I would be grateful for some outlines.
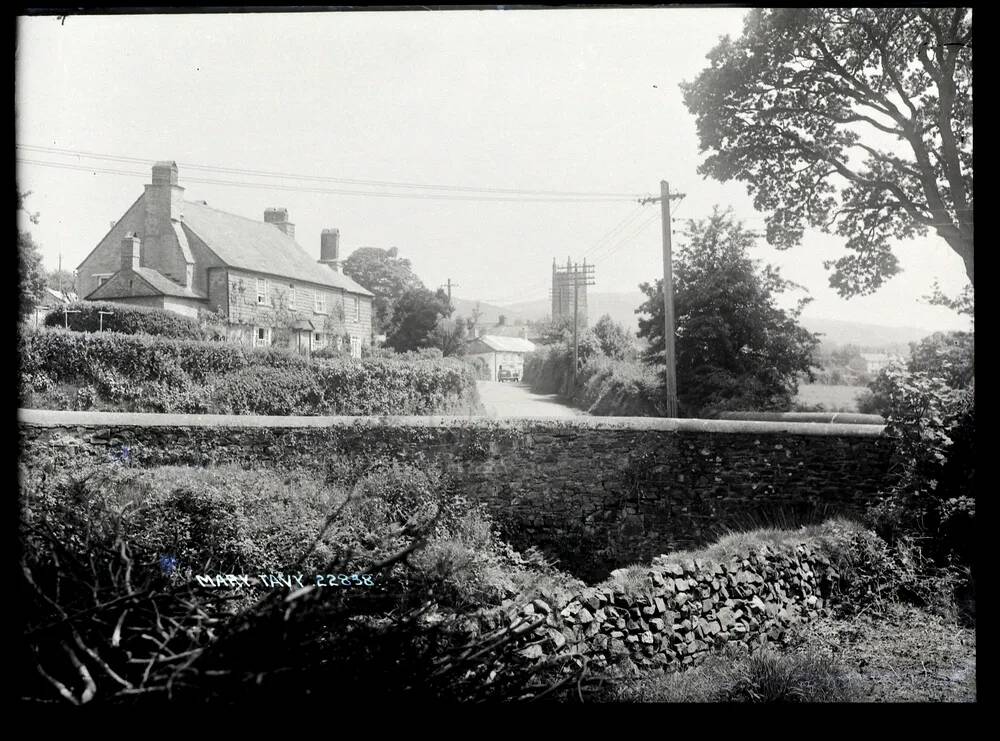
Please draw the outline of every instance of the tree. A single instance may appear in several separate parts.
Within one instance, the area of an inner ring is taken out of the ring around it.
[[[460,317],[455,319],[441,317],[428,336],[428,346],[440,349],[443,356],[463,355],[464,351],[468,321]]]
[[[363,247],[354,251],[343,263],[344,273],[374,294],[373,306],[374,322],[377,333],[386,332],[392,319],[394,304],[407,290],[425,287],[413,271],[410,260],[398,257],[398,249],[394,247],[387,250],[373,247]]]
[[[392,316],[388,326],[386,344],[398,352],[403,352],[431,346],[431,334],[442,317],[447,318],[451,315],[452,309],[446,293],[439,289],[436,293],[422,287],[409,288],[394,303]]]
[[[785,249],[799,243],[807,225],[845,237],[849,255],[825,264],[834,270],[829,281],[843,297],[873,292],[900,269],[888,239],[906,239],[934,229],[963,260],[969,280],[974,284],[972,151],[971,10],[967,8],[780,8],[750,10],[741,37],[734,42],[726,36],[709,55],[710,64],[693,82],[682,84],[686,106],[696,117],[701,150],[710,152],[698,171],[723,181],[735,179],[745,182],[758,210],[767,211],[767,240]]]
[[[618,360],[629,359],[635,352],[635,344],[631,335],[622,324],[615,322],[608,313],[599,318],[592,330],[599,344],[602,353],[608,357]]]
[[[23,319],[29,317],[44,295],[46,277],[40,252],[30,233],[18,227],[19,292],[19,317]],[[24,199],[29,196],[30,192],[21,193],[17,190],[17,212],[24,211],[31,223],[37,224],[39,220],[39,214],[28,212],[24,205]]]
[[[944,379],[950,388],[963,389],[969,386],[974,376],[974,335],[969,332],[937,332],[916,343],[910,343],[910,359],[906,367],[912,373],[922,372],[932,377]]]
[[[798,316],[810,298],[800,299],[793,310],[784,310],[775,305],[775,295],[797,286],[781,278],[775,267],[761,266],[748,256],[755,237],[727,213],[716,209],[708,220],[688,221],[689,243],[675,253],[674,280],[678,401],[686,416],[698,416],[725,409],[754,410],[788,410],[800,375],[813,379],[814,354],[820,340],[797,324]],[[645,360],[662,365],[664,352],[662,279],[655,286],[645,282],[640,287],[649,299],[636,310],[640,314],[638,335],[650,341]]]
[[[66,293],[76,293],[76,274],[72,271],[55,269],[46,274],[46,284],[49,289]]]

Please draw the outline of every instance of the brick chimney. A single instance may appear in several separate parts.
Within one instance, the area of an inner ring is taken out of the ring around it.
[[[319,262],[328,266],[338,273],[342,272],[342,268],[339,253],[339,229],[334,228],[322,229],[321,238],[321,252]]]
[[[264,222],[273,224],[288,236],[294,239],[295,235],[295,225],[288,221],[288,212],[286,208],[280,207],[274,208],[266,208],[264,216]]]
[[[136,230],[141,236],[141,264],[157,271],[184,286],[193,259],[185,244],[180,243],[178,235],[183,218],[184,188],[178,185],[178,168],[174,161],[160,161],[152,166],[152,182],[146,185],[144,195],[145,211],[142,231]]]
[[[128,232],[123,239],[121,243],[121,270],[124,271],[134,270],[140,267],[140,239],[132,232]]]

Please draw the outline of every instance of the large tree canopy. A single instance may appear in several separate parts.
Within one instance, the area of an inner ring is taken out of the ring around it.
[[[689,243],[676,252],[674,272],[674,300],[676,319],[677,390],[681,411],[686,416],[701,416],[722,410],[759,411],[765,410],[788,411],[801,374],[810,377],[818,338],[797,324],[797,319],[808,298],[801,299],[794,310],[783,310],[775,303],[776,295],[794,286],[770,266],[761,266],[748,255],[755,237],[727,213],[716,210],[708,220],[688,221]],[[649,298],[636,312],[650,317],[639,317],[639,336],[649,339],[646,360],[660,364],[664,361],[662,280],[653,285],[644,282],[640,287]]]
[[[363,247],[355,250],[344,262],[343,269],[345,274],[376,295],[373,301],[374,324],[377,332],[387,332],[392,321],[394,305],[407,290],[425,287],[413,271],[409,260],[398,256],[397,248],[384,249],[372,247]]]
[[[436,293],[421,287],[408,289],[394,304],[392,316],[387,329],[387,344],[398,352],[414,351],[421,348],[435,346],[435,339],[432,335],[441,318],[450,318],[453,310],[446,293],[440,288]]]
[[[19,316],[23,319],[30,315],[43,296],[46,283],[46,276],[42,261],[41,253],[29,232],[18,228],[19,301]],[[31,223],[37,224],[39,219],[38,214],[29,212],[24,205],[24,200],[30,193],[17,191],[17,213],[24,211]]]
[[[972,22],[969,8],[784,8],[750,10],[742,36],[735,41],[725,37],[709,55],[710,64],[693,82],[682,84],[686,105],[695,116],[702,150],[710,152],[699,172],[723,180],[745,181],[758,209],[767,212],[767,241],[782,249],[798,244],[809,225],[845,237],[850,254],[826,265],[834,269],[830,283],[844,296],[871,293],[900,269],[888,242],[936,231],[964,261],[969,280],[974,282],[972,151]]]

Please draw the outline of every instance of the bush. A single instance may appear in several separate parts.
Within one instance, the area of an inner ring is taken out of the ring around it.
[[[863,699],[862,689],[840,662],[817,652],[782,655],[765,648],[750,652],[738,646],[730,646],[720,655],[710,657],[698,666],[683,672],[649,674],[631,681],[618,681],[602,699],[624,702],[713,703],[722,702],[755,703],[855,702]]]
[[[233,343],[206,342],[110,333],[84,334],[54,328],[27,333],[18,341],[23,375],[33,379],[43,374],[53,382],[95,385],[102,403],[135,411],[180,411],[234,413],[315,415],[319,414],[374,415],[472,413],[480,407],[474,377],[468,365],[453,359],[428,359],[310,360],[278,348],[251,348]],[[22,396],[29,391],[22,383]]]
[[[81,301],[72,303],[64,308],[78,313],[65,314],[63,308],[56,309],[46,315],[44,325],[48,327],[65,327],[67,319],[69,330],[80,332],[99,332],[102,326],[104,331],[127,334],[145,334],[180,339],[203,339],[203,329],[197,320],[164,309],[108,302]],[[101,316],[101,311],[113,313]]]
[[[481,356],[473,356],[471,357],[461,357],[461,362],[469,366],[476,380],[491,380],[491,369],[488,361]]]

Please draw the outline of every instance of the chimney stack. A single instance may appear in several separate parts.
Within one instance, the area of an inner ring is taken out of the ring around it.
[[[295,229],[294,225],[288,221],[288,212],[286,208],[277,207],[279,208],[266,208],[264,216],[264,222],[273,224],[288,236],[294,239],[295,233]]]
[[[335,228],[322,229],[321,238],[321,253],[319,262],[328,266],[338,273],[342,272],[341,262],[339,255],[339,229]]]
[[[121,242],[121,270],[125,271],[137,269],[140,265],[140,239],[136,236],[134,232],[128,232]]]

